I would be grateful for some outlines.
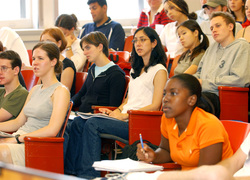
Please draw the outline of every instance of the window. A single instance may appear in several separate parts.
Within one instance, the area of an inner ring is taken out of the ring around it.
[[[31,28],[33,27],[32,23],[31,14],[31,0],[10,0],[6,1],[3,1],[0,7],[0,25],[1,27],[6,26],[13,28]]]

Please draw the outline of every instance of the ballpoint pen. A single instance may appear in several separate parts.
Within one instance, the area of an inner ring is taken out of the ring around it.
[[[140,142],[143,150],[143,154],[145,154],[144,145],[143,146],[143,141],[141,133],[139,134],[140,140]]]

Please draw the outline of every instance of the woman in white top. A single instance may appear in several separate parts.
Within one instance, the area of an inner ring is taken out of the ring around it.
[[[77,30],[77,17],[73,14],[69,15],[65,14],[62,14],[56,18],[55,26],[59,27],[63,32],[66,38],[67,42],[67,46],[63,53],[67,58],[71,59],[74,63],[77,71],[80,72],[82,71],[87,59],[86,60],[86,56],[84,56],[83,52],[80,46],[80,39],[79,39],[75,36],[74,31]]]
[[[100,111],[112,117],[117,119],[117,120],[95,117],[91,118],[86,121],[82,119],[74,119],[71,125],[70,134],[75,138],[70,138],[65,162],[65,173],[70,174],[74,174],[80,177],[90,179],[100,176],[99,172],[94,170],[92,166],[93,162],[101,159],[101,140],[100,133],[104,133],[114,135],[128,140],[128,117],[127,110],[131,109],[151,111],[155,111],[160,109],[164,86],[166,82],[168,75],[165,67],[166,63],[166,56],[162,46],[158,35],[155,30],[149,27],[142,27],[137,29],[135,33],[133,42],[134,44],[131,56],[132,56],[132,65],[131,76],[129,84],[129,89],[127,97],[121,105],[116,110],[112,111],[105,108],[100,109]]]
[[[176,32],[177,27],[183,22],[189,19],[191,19],[196,20],[197,16],[194,12],[190,13],[188,7],[187,3],[183,0],[165,0],[164,4],[164,8],[168,17],[175,22],[169,23],[166,25],[161,33],[160,38],[164,47],[166,47],[168,51],[167,53],[172,59],[179,55],[183,53],[183,48],[180,42]]]

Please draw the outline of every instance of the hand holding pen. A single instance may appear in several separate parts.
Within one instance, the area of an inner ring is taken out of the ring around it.
[[[143,140],[140,134],[140,142],[142,143],[138,143],[137,146],[137,152],[136,154],[139,160],[149,163],[152,162],[155,156],[155,154],[154,150],[150,148],[147,144],[143,143]]]

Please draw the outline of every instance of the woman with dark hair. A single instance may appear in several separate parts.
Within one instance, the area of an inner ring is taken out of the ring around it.
[[[187,170],[195,168],[202,165],[206,165],[215,164],[233,155],[233,154],[228,135],[221,122],[213,115],[197,107],[201,97],[201,86],[198,80],[194,76],[187,74],[180,74],[175,76],[174,76],[167,82],[164,90],[163,105],[163,114],[161,122],[161,141],[158,149],[154,151],[144,143],[144,150],[140,144],[138,144],[137,155],[138,159],[148,162],[157,163],[175,162],[181,165],[183,170]]]
[[[209,45],[209,42],[207,37],[202,31],[198,23],[194,20],[189,20],[185,21],[177,27],[177,31],[180,41],[182,45],[186,50],[180,57],[178,61],[178,64],[175,69],[174,72],[175,75],[183,73],[193,74],[196,73],[199,63],[201,59]]]
[[[61,128],[64,121],[69,104],[70,98],[70,94],[67,88],[58,81],[56,77],[56,73],[60,73],[62,69],[62,64],[59,60],[59,56],[60,52],[58,48],[54,43],[44,42],[40,42],[32,49],[33,61],[32,65],[34,74],[42,80],[43,84],[34,86],[29,93],[24,106],[22,110],[16,119],[9,121],[0,123],[0,131],[9,132],[15,132],[13,138],[0,138],[0,159],[2,162],[9,163],[16,165],[25,166],[25,159],[24,138],[25,136],[44,137],[55,137]]]
[[[61,29],[65,36],[67,41],[67,45],[65,51],[64,49],[63,54],[65,54],[67,58],[71,59],[73,61],[77,71],[82,71],[83,68],[86,62],[86,58],[84,55],[82,50],[80,46],[80,39],[77,38],[74,33],[77,29],[77,17],[73,14],[70,15],[66,14],[62,14],[56,18],[55,26],[59,27]]]
[[[58,46],[61,53],[60,54],[60,60],[63,64],[63,71],[59,74],[57,74],[57,76],[58,80],[68,88],[72,97],[75,93],[75,87],[76,75],[76,71],[74,63],[69,59],[67,57],[65,58],[62,54],[62,53],[65,49],[67,44],[67,41],[63,33],[59,28],[55,27],[56,28],[48,28],[44,30],[40,36],[40,41],[49,41],[54,43]]]
[[[228,0],[228,4],[229,12],[234,16],[235,20],[235,22],[237,22],[241,24],[243,28],[244,28],[250,25],[250,21],[248,20],[245,12],[245,8],[246,0]]]
[[[96,171],[92,166],[93,162],[101,160],[101,139],[100,134],[103,133],[117,136],[128,140],[128,115],[127,111],[130,109],[155,111],[156,110],[160,110],[163,90],[168,75],[165,67],[166,61],[166,56],[162,47],[160,40],[156,31],[149,27],[141,27],[135,31],[133,43],[134,45],[132,52],[132,62],[131,77],[130,79],[127,97],[119,107],[113,111],[105,108],[99,108],[100,111],[116,119],[109,119],[97,117],[93,117],[87,120],[76,119],[72,122],[70,134],[75,138],[70,138],[65,162],[65,173],[70,174],[74,174],[80,177],[91,179],[92,178],[100,176],[100,172]],[[84,49],[87,48],[86,44]]]
[[[168,17],[175,22],[169,23],[166,25],[161,33],[160,38],[162,42],[163,46],[167,47],[168,52],[167,53],[170,57],[172,59],[179,55],[183,53],[183,48],[177,36],[176,31],[177,27],[183,22],[189,19],[191,19],[196,20],[197,16],[194,12],[190,13],[188,7],[187,3],[183,0],[165,0],[164,4],[164,8]]]

